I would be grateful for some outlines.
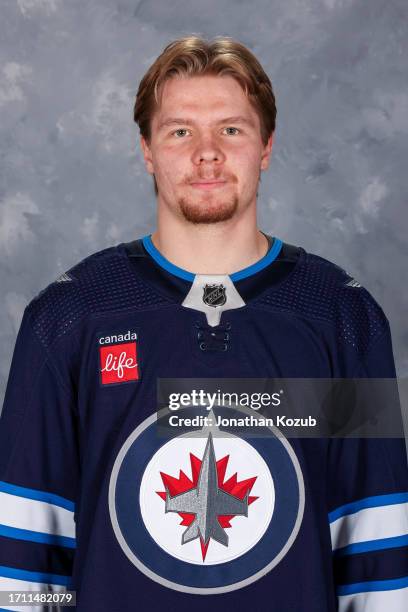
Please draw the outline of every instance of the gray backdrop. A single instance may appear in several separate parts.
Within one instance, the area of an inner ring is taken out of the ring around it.
[[[0,309],[0,391],[3,395],[14,343],[24,307],[36,293],[81,258],[106,246],[138,237],[154,229],[155,201],[150,176],[145,172],[138,146],[138,129],[132,121],[132,105],[140,77],[170,39],[193,32],[209,36],[223,34],[238,38],[258,56],[271,78],[276,94],[278,111],[277,128],[271,169],[263,175],[259,200],[260,228],[339,263],[367,287],[383,307],[391,321],[398,372],[408,375],[407,329],[406,246],[407,225],[408,91],[406,86],[407,30],[408,6],[406,0],[233,0],[155,0],[1,0],[0,79],[0,250],[2,299]]]

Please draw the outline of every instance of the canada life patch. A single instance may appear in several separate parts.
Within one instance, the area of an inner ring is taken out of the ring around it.
[[[109,336],[101,336],[98,340],[99,345],[100,373],[101,381],[102,385],[115,384],[135,381],[140,378],[140,373],[138,361],[137,338],[137,333],[128,331],[124,334],[117,334]],[[133,340],[124,342],[121,340],[129,340]]]
[[[225,593],[239,589],[265,577],[289,552],[298,534],[303,518],[305,496],[302,472],[293,448],[277,429],[266,427],[255,435],[242,437],[235,432],[204,427],[193,434],[176,434],[167,438],[156,435],[159,415],[153,414],[144,421],[129,435],[119,452],[112,469],[109,490],[109,509],[112,526],[119,546],[131,564],[149,578],[170,589],[201,595]],[[240,414],[231,407],[230,412]]]

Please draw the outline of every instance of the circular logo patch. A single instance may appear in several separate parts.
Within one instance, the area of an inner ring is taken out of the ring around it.
[[[191,433],[165,439],[157,435],[157,417],[153,414],[132,432],[118,454],[112,472],[109,490],[109,507],[112,525],[119,544],[130,562],[152,580],[175,590],[198,594],[223,593],[241,588],[259,579],[275,567],[291,547],[299,530],[304,510],[304,485],[299,463],[291,446],[278,430],[265,427],[264,435],[244,438],[227,432],[202,431],[192,437]]]

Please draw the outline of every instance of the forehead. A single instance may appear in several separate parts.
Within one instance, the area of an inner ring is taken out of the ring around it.
[[[224,116],[228,115],[245,114],[253,119],[258,116],[238,81],[229,75],[222,76],[206,75],[204,76],[178,76],[172,77],[165,81],[160,93],[160,104],[155,113],[153,121],[171,116],[180,116],[182,112],[194,118],[206,117],[220,114]]]

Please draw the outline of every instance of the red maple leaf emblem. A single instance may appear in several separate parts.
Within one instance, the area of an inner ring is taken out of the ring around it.
[[[229,454],[216,462],[218,481],[218,488],[236,497],[242,501],[248,493],[248,505],[252,504],[259,497],[255,496],[249,496],[257,477],[253,477],[239,481],[237,477],[237,473],[233,474],[228,480],[224,482],[227,467],[229,459]],[[178,478],[160,471],[163,484],[165,488],[172,497],[197,487],[202,461],[190,452],[191,475],[191,479],[180,469]],[[189,527],[195,519],[195,514],[179,512],[178,513],[182,520],[180,525]],[[222,528],[231,528],[231,521],[235,515],[218,515],[217,519]],[[200,536],[200,542],[203,562],[205,560],[210,540],[205,543]],[[166,491],[157,491],[156,493],[166,502]]]

